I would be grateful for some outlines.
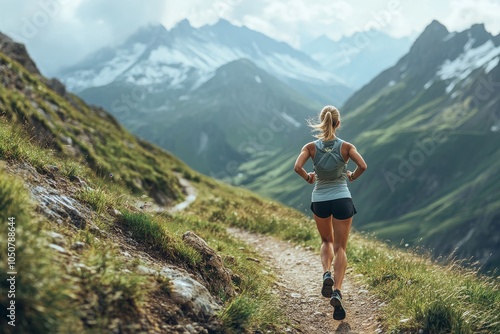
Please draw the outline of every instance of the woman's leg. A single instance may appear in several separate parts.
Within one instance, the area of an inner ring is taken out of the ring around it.
[[[334,244],[334,251],[335,255],[334,266],[334,289],[341,290],[342,284],[347,266],[347,258],[346,251],[347,243],[353,218],[351,218],[344,220],[340,220],[333,218],[333,229],[335,237]]]
[[[322,265],[323,265],[323,272],[331,271],[331,267],[334,255],[334,237],[332,223],[332,216],[325,218],[321,218],[315,215],[313,215],[317,225],[317,228],[320,234],[322,240],[322,244],[320,252]]]

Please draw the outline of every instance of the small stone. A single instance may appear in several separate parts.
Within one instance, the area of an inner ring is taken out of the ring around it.
[[[314,316],[317,317],[324,317],[326,316],[325,313],[319,312],[318,311],[314,313]]]
[[[51,238],[53,243],[58,245],[60,246],[64,246],[66,245],[66,241],[64,236],[58,233],[51,231],[45,233]]]
[[[256,263],[260,263],[260,260],[250,257],[245,258],[249,261],[256,262]]]
[[[188,325],[187,324],[185,328],[190,334],[194,334],[197,333],[197,332],[194,327],[193,325],[189,324]]]
[[[49,247],[59,252],[59,253],[66,254],[70,254],[67,251],[67,250],[60,246],[55,244],[49,244]]]
[[[72,145],[73,143],[73,142],[72,138],[63,136],[62,135],[61,140],[64,143],[62,144],[68,145]]]
[[[103,234],[102,233],[102,231],[95,225],[93,225],[89,227],[89,231],[94,234],[99,235]]]
[[[84,247],[85,249],[86,243],[79,241],[77,242],[75,242],[71,247],[72,250],[82,250]]]
[[[47,169],[48,169],[55,172],[59,171],[59,167],[58,167],[54,165],[47,165]]]
[[[424,332],[424,330],[423,329],[419,329],[419,334],[423,334]]]
[[[411,318],[405,318],[407,319],[402,319],[401,318],[400,323],[405,323],[411,320],[409,319]]]
[[[82,186],[87,187],[87,183],[81,178],[78,176],[71,176],[70,179],[71,181],[79,183]]]
[[[370,292],[367,290],[362,289],[360,290],[359,291],[360,294],[366,294]]]
[[[296,298],[297,299],[302,297],[302,295],[298,293],[292,293],[289,295],[293,298]]]
[[[242,247],[237,248],[242,251],[245,250],[245,249],[246,248]]]
[[[114,208],[110,208],[109,212],[112,216],[117,217],[123,216],[122,215],[122,213],[118,210]]]

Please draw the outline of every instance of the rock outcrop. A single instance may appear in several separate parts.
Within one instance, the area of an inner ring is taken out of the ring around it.
[[[183,241],[188,245],[192,247],[200,253],[202,257],[202,262],[199,266],[205,269],[200,274],[208,289],[216,296],[220,295],[222,293],[228,297],[232,297],[236,294],[232,284],[232,276],[230,270],[225,267],[221,257],[211,248],[208,245],[204,240],[191,231],[187,231],[183,236]]]

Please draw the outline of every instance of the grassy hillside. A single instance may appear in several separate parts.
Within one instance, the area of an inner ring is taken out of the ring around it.
[[[103,111],[90,108],[71,95],[63,97],[50,90],[40,78],[25,71],[19,64],[0,54],[2,116],[0,124],[0,220],[16,217],[17,331],[30,333],[169,332],[183,332],[185,327],[194,323],[199,332],[220,333],[251,333],[256,331],[279,333],[291,325],[281,312],[279,303],[271,292],[274,278],[267,267],[248,258],[259,258],[259,254],[231,238],[226,231],[226,226],[236,226],[256,232],[272,234],[281,238],[318,249],[318,237],[311,219],[294,210],[260,197],[246,190],[228,186],[196,173],[164,151],[138,140],[123,130]],[[419,257],[388,248],[377,242],[354,234],[349,247],[351,264],[355,274],[388,304],[379,313],[388,332],[416,332],[421,329],[428,333],[493,333],[499,331],[500,297],[498,280],[453,268],[443,268]],[[182,305],[176,300],[171,281],[158,273],[165,267],[181,269],[199,280],[222,306],[213,319],[200,318],[190,305]],[[201,253],[183,241],[181,236],[188,230],[194,231],[221,255],[223,264],[234,273],[228,287],[239,293],[234,295],[214,287],[218,278],[206,264]],[[139,206],[177,202],[183,198],[183,190],[174,171],[187,178],[198,191],[198,198],[184,213],[152,212]],[[7,308],[7,273],[3,270],[0,297],[1,308]],[[3,316],[0,325],[2,332],[13,333]],[[6,252],[0,254],[0,267],[7,268]],[[2,248],[7,249],[7,238],[3,232],[0,242]],[[160,179],[155,184],[151,174]]]

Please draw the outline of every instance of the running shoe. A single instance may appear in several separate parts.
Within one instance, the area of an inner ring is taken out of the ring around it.
[[[333,314],[333,318],[336,320],[341,320],[345,319],[346,315],[345,309],[343,308],[342,301],[342,296],[341,291],[337,289],[333,291],[330,303],[334,308]]]
[[[323,284],[321,292],[322,296],[324,296],[326,298],[330,298],[332,297],[334,282],[332,275],[330,271],[328,271],[324,273],[323,278]]]

